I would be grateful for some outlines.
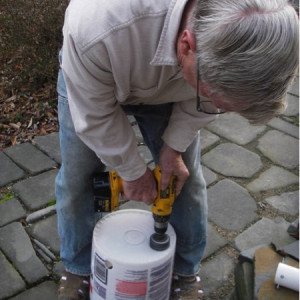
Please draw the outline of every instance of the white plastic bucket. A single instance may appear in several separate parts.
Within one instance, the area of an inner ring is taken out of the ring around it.
[[[174,230],[170,224],[166,233],[170,236],[170,247],[163,251],[157,251],[150,248],[149,241],[151,235],[154,231],[154,221],[151,213],[147,211],[134,209],[127,209],[111,213],[103,218],[96,224],[93,235],[93,244],[92,251],[90,300],[100,300],[104,299],[111,300],[165,300],[169,299],[170,287],[171,283],[176,240],[176,236]]]

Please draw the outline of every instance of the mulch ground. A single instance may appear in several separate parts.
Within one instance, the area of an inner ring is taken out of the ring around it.
[[[39,90],[32,92],[17,92],[19,93],[8,97],[4,92],[0,90],[0,150],[18,144],[30,141],[34,139],[34,137],[44,135],[58,131],[57,106],[57,100],[54,83],[45,86]]]

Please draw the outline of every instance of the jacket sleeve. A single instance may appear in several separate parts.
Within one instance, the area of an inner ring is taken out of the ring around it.
[[[185,152],[188,147],[189,146],[200,129],[210,122],[216,119],[216,115],[212,115],[203,113],[197,111],[196,106],[196,99],[190,99],[190,100],[179,102],[174,103],[173,108],[172,114],[170,118],[168,126],[164,132],[162,138],[166,144],[175,150],[181,152]]]
[[[63,56],[62,67],[66,83],[70,108],[71,113],[76,132],[81,139],[90,149],[94,151],[104,164],[116,170],[121,177],[126,180],[134,180],[143,175],[146,170],[146,166],[138,152],[135,135],[131,126],[126,116],[116,98],[114,92],[114,88],[115,84],[109,63],[108,54],[104,51],[98,54],[101,58],[101,63],[93,59],[93,55],[89,55],[85,52],[81,51],[74,41],[71,35],[65,32],[64,37]]]

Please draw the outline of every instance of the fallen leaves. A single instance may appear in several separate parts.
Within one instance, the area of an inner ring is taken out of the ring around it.
[[[69,0],[41,0],[27,1],[21,0],[12,2],[3,0],[0,5],[0,17],[1,21],[0,34],[0,150],[7,147],[32,140],[39,135],[43,135],[58,131],[56,104],[56,82],[59,65],[58,60],[58,53],[62,45],[62,29],[65,10],[68,4]]]
[[[5,94],[0,92],[0,150],[7,147],[33,140],[35,136],[45,135],[54,132],[58,132],[58,123],[57,116],[55,84],[49,84],[38,91],[30,94],[24,92],[17,95],[13,95],[9,97],[5,97]]]

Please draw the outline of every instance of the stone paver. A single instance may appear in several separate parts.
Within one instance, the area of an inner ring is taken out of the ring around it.
[[[242,188],[240,185],[230,180],[226,179],[219,182],[215,185],[208,189],[208,203],[209,207],[208,214],[209,219],[222,228],[230,230],[240,230],[256,219],[256,203],[249,194],[246,189]]]
[[[32,225],[29,230],[33,237],[34,237],[41,242],[50,248],[50,250],[54,252],[57,255],[59,255],[60,245],[59,238],[57,230],[57,215],[53,215]]]
[[[20,222],[14,222],[0,229],[0,247],[1,249],[9,259],[9,260],[13,262],[18,271],[20,272],[27,282],[31,284],[47,276],[48,272],[46,268],[42,263],[37,256],[35,252],[28,236]]]
[[[210,132],[205,129],[203,129],[200,131],[201,143],[201,149],[202,151],[205,150],[215,144],[219,141],[220,141],[220,138],[216,135]]]
[[[282,131],[298,139],[299,139],[299,127],[291,124],[279,118],[274,118],[267,124],[274,128],[278,130]]]
[[[299,96],[292,95],[288,94],[287,99],[287,106],[286,110],[283,113],[283,115],[288,116],[297,116],[299,113]]]
[[[299,164],[299,141],[296,139],[283,133],[276,130],[273,130],[266,133],[263,137],[259,139],[258,149],[267,157],[275,163],[287,168],[290,169],[296,168]]]
[[[25,176],[25,171],[20,168],[9,158],[2,152],[0,152],[0,166],[1,164],[0,173],[0,187],[12,182],[13,182],[22,178]]]
[[[239,235],[237,237],[235,240],[235,245],[239,251],[250,249],[259,245],[264,245],[272,243],[277,244],[285,244],[287,245],[294,241],[294,239],[288,235],[287,231],[289,223],[282,219],[278,219],[274,221],[267,218],[263,218],[257,222]]]
[[[26,288],[26,285],[19,274],[11,264],[0,251],[0,281],[1,285],[0,292],[0,299],[5,299],[3,298],[9,297],[15,294],[16,294]]]
[[[203,175],[204,176],[207,186],[208,186],[213,183],[217,180],[217,175],[209,169],[207,167],[203,166],[202,165]]]
[[[251,177],[262,168],[261,158],[256,154],[240,146],[230,143],[223,143],[213,149],[202,157],[202,163],[213,170],[225,176],[229,176],[247,178]]]
[[[205,287],[204,295],[209,294],[217,290],[223,284],[228,282],[230,275],[233,271],[234,267],[234,260],[224,253],[222,253],[218,255],[213,259],[203,264],[200,273],[200,277],[204,287]]]
[[[203,260],[204,260],[215,252],[219,249],[225,246],[227,243],[226,239],[220,235],[214,227],[209,223],[208,222],[207,231],[207,244],[204,255],[203,256]]]
[[[139,144],[144,143],[143,138],[143,137],[138,126],[139,125],[136,125],[132,126],[132,127],[136,136],[137,142]],[[135,123],[136,122],[134,118],[131,116],[129,116],[129,118],[132,117],[131,122],[131,123]]]
[[[55,180],[58,170],[54,168],[54,170],[49,171],[33,177],[28,178],[13,185],[14,192],[18,194],[20,198],[28,208],[30,210],[38,209],[47,205],[51,201],[55,199],[55,193],[54,188]]]
[[[57,291],[58,285],[52,281],[47,281],[42,283],[36,287],[30,289],[11,299],[12,300],[52,300],[57,299]]]
[[[289,93],[299,97],[299,73],[298,75],[295,79],[293,84],[289,87]]]
[[[64,267],[63,263],[60,260],[59,262],[55,262],[52,270],[53,271],[53,275],[58,277],[60,278],[65,268]]]
[[[26,216],[26,212],[20,203],[16,198],[13,198],[1,203],[0,201],[0,227],[5,225],[9,223],[20,219],[25,217]]]
[[[57,133],[53,133],[48,135],[35,137],[34,142],[35,145],[44,152],[52,159],[56,161],[57,163],[61,164],[61,159],[59,141],[59,134]]]
[[[36,174],[56,166],[56,163],[43,153],[31,144],[29,143],[25,143],[9,148],[3,150],[11,159],[31,174]]]
[[[247,185],[247,189],[252,192],[257,192],[270,190],[271,189],[282,188],[299,182],[299,178],[297,176],[290,172],[276,166],[272,166],[272,167],[264,172],[256,179]]]
[[[299,210],[299,191],[294,191],[296,192],[285,193],[267,198],[266,202],[273,206],[275,208],[283,212],[285,212],[291,215],[295,216],[298,214]]]
[[[265,130],[266,126],[250,126],[246,119],[242,117],[235,113],[226,113],[218,118],[215,122],[208,124],[207,128],[217,134],[222,136],[231,141],[240,145],[245,145],[249,143]]]
[[[151,153],[148,148],[148,147],[144,146],[146,145],[142,145],[138,148],[139,150],[139,152],[141,156],[144,160],[146,164],[148,164],[153,161],[153,159]]]

